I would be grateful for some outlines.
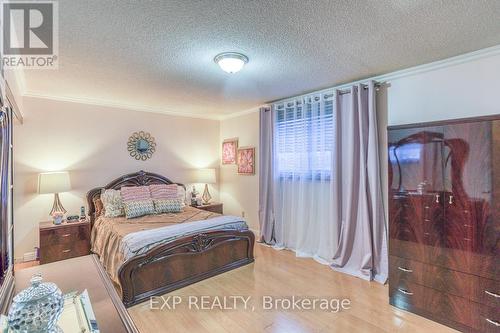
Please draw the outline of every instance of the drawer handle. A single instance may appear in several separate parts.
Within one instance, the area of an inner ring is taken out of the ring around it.
[[[398,269],[404,272],[411,273],[413,272],[413,270],[398,266]]]
[[[500,298],[500,295],[489,291],[487,290],[484,291],[487,295],[492,296],[496,298]]]
[[[497,327],[500,327],[500,323],[498,321],[492,320],[488,318],[486,318],[486,321],[491,324]]]
[[[439,194],[435,194],[435,203],[439,203],[440,201],[440,195]]]
[[[64,253],[72,252],[71,251],[71,249],[67,249],[65,250],[61,251]]]
[[[64,234],[62,235],[60,236],[62,237],[68,237],[72,234]]]
[[[398,288],[398,292],[399,291],[404,294],[412,296],[410,295],[414,295],[412,294],[414,293],[407,290],[400,288]]]

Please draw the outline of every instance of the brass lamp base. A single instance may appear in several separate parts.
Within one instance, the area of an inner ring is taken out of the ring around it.
[[[212,197],[211,196],[208,189],[208,184],[205,184],[204,192],[202,196],[203,204],[208,205]]]
[[[60,194],[56,193],[54,195],[54,201],[52,209],[49,215],[52,216],[53,216],[54,213],[59,212],[64,214],[68,211],[62,206],[60,199],[59,200],[59,195]]]

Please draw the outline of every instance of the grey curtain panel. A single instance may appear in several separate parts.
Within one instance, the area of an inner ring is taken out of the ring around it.
[[[273,164],[273,145],[274,119],[272,110],[268,107],[260,108],[260,120],[259,149],[260,153],[259,162],[259,213],[260,235],[260,241],[268,244],[275,245],[274,225],[275,223],[274,214],[274,207],[273,203],[274,197]]]
[[[334,180],[331,185],[333,204],[332,221],[339,229],[338,247],[333,257],[332,269],[359,277],[366,280],[375,280],[382,283],[386,282],[388,273],[386,225],[381,184],[376,106],[376,94],[373,82],[369,82],[367,90],[361,85],[352,86],[350,94],[342,94],[336,91],[336,133],[337,143],[335,147],[333,175]]]

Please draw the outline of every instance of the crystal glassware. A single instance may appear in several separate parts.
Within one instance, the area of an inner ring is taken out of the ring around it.
[[[30,280],[31,286],[21,291],[14,298],[8,316],[9,331],[18,333],[23,332],[31,332],[35,333],[50,332],[48,333],[60,332],[57,322],[63,310],[64,302],[64,298],[62,292],[54,283],[46,282],[42,283],[42,276],[36,275]]]

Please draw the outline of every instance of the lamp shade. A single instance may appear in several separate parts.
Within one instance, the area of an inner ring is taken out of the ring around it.
[[[209,184],[213,184],[216,183],[216,170],[214,169],[198,169],[196,173],[196,182],[201,183]]]
[[[59,193],[70,191],[71,187],[69,173],[67,172],[51,172],[47,173],[40,173],[38,177],[38,194]]]

